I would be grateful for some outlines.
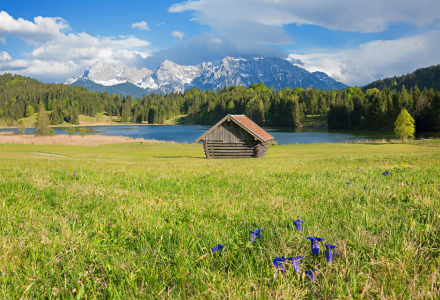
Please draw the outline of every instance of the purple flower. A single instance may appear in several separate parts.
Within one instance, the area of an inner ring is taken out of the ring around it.
[[[297,256],[295,257],[288,257],[287,260],[291,260],[292,262],[292,264],[294,268],[295,273],[299,273],[300,271],[300,263],[304,257],[305,256]]]
[[[365,185],[364,187],[364,191],[366,191],[367,187]]]
[[[373,185],[373,189],[375,189],[375,185]]]
[[[309,270],[304,272],[308,277],[311,281],[315,282],[314,272],[313,274],[313,272],[317,270],[315,269],[311,269],[313,270]]]
[[[350,182],[347,182],[347,186],[350,187]]]
[[[387,171],[385,171],[386,176],[387,175],[389,175],[391,174]]]
[[[285,257],[283,256],[281,257],[275,257],[275,259],[273,261],[274,266],[280,270],[281,272],[285,272],[284,264],[286,261]]]
[[[77,177],[77,175],[75,171],[72,176],[73,178]]]
[[[293,223],[298,231],[301,232],[301,224],[304,222],[302,221],[298,219],[299,220],[293,221]]]
[[[412,180],[412,185],[414,185],[414,182]]]
[[[311,248],[312,252],[314,255],[318,255],[320,250],[320,244],[317,242],[324,241],[324,239],[322,238],[314,237],[307,237],[307,239],[311,240]]]
[[[254,231],[250,231],[248,232],[253,234],[252,235],[249,240],[253,243],[255,239],[255,237],[257,237],[261,239],[261,232],[264,230],[259,229]]]
[[[357,170],[358,172],[360,168],[358,166]]]
[[[212,248],[212,251],[221,255],[221,254],[223,250],[227,245],[223,245],[219,244],[217,246]]]
[[[333,255],[340,255],[337,253],[332,251],[332,249],[336,248],[340,248],[339,247],[325,243],[326,251],[326,253],[325,251],[327,261],[329,264],[331,263],[333,259]]]

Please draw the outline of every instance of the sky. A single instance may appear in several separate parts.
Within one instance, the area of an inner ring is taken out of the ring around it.
[[[346,0],[223,0],[99,1],[29,1],[3,1],[0,7],[0,75],[5,72],[30,76],[45,82],[62,82],[68,78],[80,76],[85,69],[97,62],[109,62],[137,68],[155,69],[166,59],[182,65],[193,65],[209,61],[218,65],[225,56],[248,58],[263,56],[282,58],[309,71],[323,71],[336,80],[351,86],[361,86],[378,79],[410,73],[419,68],[440,64],[440,0],[372,0],[368,1]]]

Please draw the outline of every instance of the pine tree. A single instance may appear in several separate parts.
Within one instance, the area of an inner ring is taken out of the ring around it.
[[[415,121],[411,115],[410,115],[406,109],[402,109],[395,123],[395,133],[397,138],[402,138],[403,142],[406,139],[412,139],[414,138],[415,128],[415,124],[414,126]]]

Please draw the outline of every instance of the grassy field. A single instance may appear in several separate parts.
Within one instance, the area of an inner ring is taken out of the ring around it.
[[[131,143],[93,147],[0,145],[0,298],[9,299],[235,299],[433,299],[440,297],[439,259],[440,227],[440,148],[397,144],[322,144],[271,146],[265,158],[238,160],[206,160],[201,145],[146,143]],[[316,284],[288,265],[284,273],[275,268],[272,262],[275,257],[305,255],[300,272],[315,269]],[[312,255],[308,236],[324,238],[326,243],[337,245],[340,256],[328,265],[322,247],[319,256]],[[262,238],[249,243],[249,230],[263,229]],[[217,244],[228,244],[221,256],[210,250]],[[298,219],[304,220],[302,232],[297,232],[292,222]],[[68,157],[54,157],[39,155],[30,152],[64,155]],[[390,176],[381,175],[389,170]]]

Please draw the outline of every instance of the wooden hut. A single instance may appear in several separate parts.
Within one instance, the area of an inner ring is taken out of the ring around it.
[[[267,142],[274,138],[247,117],[244,115],[231,115],[229,114],[220,121],[195,141],[198,142],[203,141],[205,153],[207,158],[249,158],[253,157],[258,158],[264,156],[268,148]]]

